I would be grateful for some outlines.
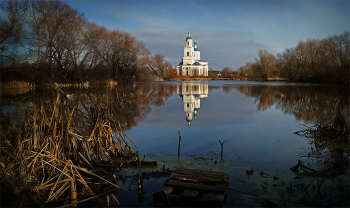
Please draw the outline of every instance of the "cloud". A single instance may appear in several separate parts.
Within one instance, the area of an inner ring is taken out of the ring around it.
[[[170,0],[164,1],[140,1],[136,0],[128,1],[83,1],[72,1],[67,2],[87,14],[89,20],[104,26],[109,29],[127,31],[139,40],[146,44],[147,48],[154,54],[162,54],[174,66],[180,62],[183,55],[183,49],[189,27],[191,31],[191,36],[197,37],[198,46],[201,52],[201,58],[209,62],[209,67],[216,69],[221,69],[226,66],[235,69],[254,59],[259,50],[267,50],[275,55],[291,47],[295,47],[299,41],[304,41],[308,38],[325,38],[330,35],[339,34],[350,28],[350,6],[349,1],[310,1],[306,0],[286,1],[265,0],[261,1],[252,0],[242,1],[174,1]]]
[[[209,67],[215,69],[221,70],[223,67],[228,66],[233,69],[237,69],[241,66],[245,65],[246,62],[253,60],[259,50],[270,49],[267,45],[260,43],[254,40],[256,35],[246,32],[219,30],[212,31],[200,30],[191,30],[191,37],[196,37],[198,47],[201,52],[201,59],[209,62]],[[151,51],[152,55],[161,54],[174,66],[181,62],[183,55],[183,49],[185,45],[185,40],[187,36],[187,31],[183,29],[143,29],[139,30],[134,30],[129,32],[140,41],[145,43],[147,48]]]

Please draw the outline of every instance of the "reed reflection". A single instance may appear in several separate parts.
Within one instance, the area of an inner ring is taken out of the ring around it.
[[[304,121],[306,124],[318,122],[326,123],[331,121],[337,115],[341,115],[350,116],[349,92],[349,88],[344,86],[319,86],[297,85],[290,85],[286,86],[282,85],[252,85],[248,86],[239,85],[235,86],[225,86],[224,92],[228,92],[234,88],[248,97],[254,97],[255,99],[254,103],[257,105],[258,110],[265,110],[272,107],[274,105],[286,114],[292,114],[299,121]]]
[[[94,108],[93,103],[100,102],[109,109],[113,118],[113,119],[122,130],[128,130],[137,125],[137,123],[145,119],[146,117],[151,111],[150,105],[160,106],[164,105],[165,101],[170,98],[176,89],[176,85],[157,83],[147,83],[149,84],[144,84],[121,86],[110,88],[105,87],[84,89],[70,89],[48,90],[37,92],[28,92],[23,99],[17,96],[6,95],[1,105],[1,115],[7,120],[11,120],[25,117],[25,113],[28,107],[40,110],[41,105],[48,109],[53,109],[58,94],[61,93],[61,99],[70,109],[74,109],[74,115],[79,121],[79,126],[88,125],[94,113]]]
[[[198,83],[194,83],[188,82],[190,83],[184,83],[181,85],[177,85],[177,94],[181,97],[184,104],[184,111],[186,115],[186,120],[188,123],[189,128],[193,119],[193,114],[196,121],[197,114],[200,108],[200,99],[208,97],[208,84]]]

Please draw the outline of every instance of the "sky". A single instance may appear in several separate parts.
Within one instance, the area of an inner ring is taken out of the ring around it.
[[[185,40],[190,29],[191,37],[196,38],[198,47],[201,53],[201,59],[209,62],[209,68],[220,70],[227,66],[234,70],[255,59],[259,50],[266,50],[276,55],[282,52],[287,48],[295,47],[299,41],[305,41],[309,38],[316,39],[323,39],[333,35],[337,35],[350,30],[350,0],[258,0],[178,0],[174,1],[168,0],[65,0],[70,6],[85,14],[88,21],[94,22],[111,30],[118,30],[127,32],[139,41],[143,42],[153,55],[160,54],[174,66],[181,62],[185,45]]]

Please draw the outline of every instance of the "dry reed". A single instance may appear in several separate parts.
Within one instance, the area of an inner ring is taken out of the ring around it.
[[[73,116],[75,109],[70,109],[66,103],[62,101],[59,94],[52,110],[42,104],[35,109],[28,110],[26,118],[22,121],[6,123],[2,117],[0,132],[1,160],[0,164],[1,174],[1,181],[9,187],[15,198],[14,206],[31,206],[30,202],[35,202],[34,205],[42,206],[53,201],[63,201],[76,204],[77,200],[95,195],[91,187],[97,179],[116,188],[121,188],[104,177],[97,175],[95,170],[96,164],[108,164],[113,167],[120,158],[128,159],[128,157],[135,156],[135,152],[126,141],[127,137],[119,126],[114,122],[108,108],[104,106],[101,100],[91,105],[90,124],[79,125],[79,118]],[[65,200],[68,192],[70,201]],[[87,175],[94,176],[87,179]]]
[[[1,83],[0,85],[2,90],[3,89],[7,89],[24,88],[28,88],[32,89],[32,87],[33,87],[31,83],[29,83],[21,81],[9,81],[11,82]]]

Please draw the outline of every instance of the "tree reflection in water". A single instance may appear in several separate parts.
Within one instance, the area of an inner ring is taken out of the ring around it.
[[[288,195],[283,195],[279,204],[285,205],[291,203],[303,206],[348,206],[349,200],[349,166],[350,162],[349,141],[350,116],[349,90],[348,86],[312,85],[227,85],[223,87],[223,92],[227,93],[235,89],[249,97],[255,98],[254,102],[257,106],[258,110],[265,110],[274,106],[279,109],[284,113],[293,115],[298,121],[302,121],[306,124],[315,124],[311,127],[308,127],[303,130],[296,132],[299,136],[303,136],[309,139],[310,147],[306,149],[302,149],[297,153],[300,158],[299,163],[290,169],[298,173],[296,177],[291,181],[287,190]],[[293,200],[293,195],[300,198]]]
[[[25,118],[25,110],[27,106],[40,106],[41,103],[49,108],[53,108],[59,91],[63,92],[62,100],[69,105],[70,109],[75,109],[74,114],[78,117],[80,121],[79,125],[83,125],[89,123],[91,112],[92,103],[96,101],[105,102],[113,115],[113,119],[118,123],[123,130],[128,130],[137,125],[138,122],[144,120],[151,111],[150,105],[160,106],[164,105],[165,101],[171,97],[176,90],[176,86],[171,84],[154,83],[150,83],[146,85],[133,85],[119,86],[111,88],[102,87],[85,89],[70,89],[48,90],[37,92],[30,92],[20,97],[8,95],[2,96],[2,116],[10,120],[13,118]]]
[[[224,86],[223,88],[224,92],[228,92],[234,88],[248,97],[256,98],[254,102],[257,106],[258,110],[265,110],[275,105],[276,108],[281,110],[286,114],[292,114],[298,121],[302,121],[307,124],[318,122],[326,123],[331,121],[337,114],[341,113],[348,116],[350,115],[349,88],[345,86],[331,86],[327,85],[325,86],[303,85],[238,85],[234,86]]]

